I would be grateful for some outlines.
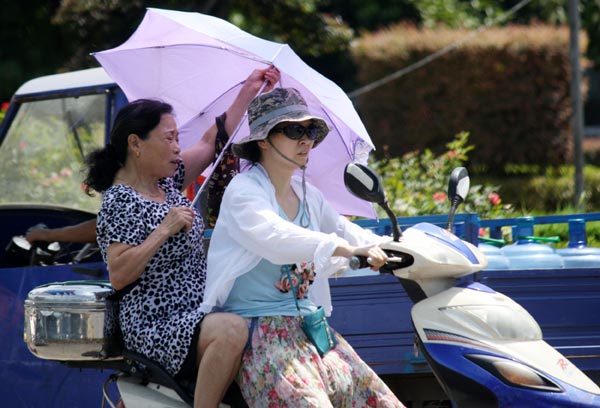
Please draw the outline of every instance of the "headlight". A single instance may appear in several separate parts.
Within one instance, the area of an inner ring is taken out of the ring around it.
[[[562,392],[563,390],[556,384],[545,376],[529,367],[518,362],[487,355],[466,355],[467,358],[482,367],[508,385],[514,386],[554,392]]]
[[[540,327],[531,316],[524,309],[512,307],[509,305],[487,305],[483,306],[473,305],[463,305],[461,306],[453,306],[440,308],[439,310],[452,320],[466,328],[477,333],[486,338],[494,340],[517,340],[521,341],[530,340],[539,340],[543,337]]]

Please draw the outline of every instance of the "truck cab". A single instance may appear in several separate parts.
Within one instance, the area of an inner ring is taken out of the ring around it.
[[[104,145],[114,113],[127,99],[102,68],[36,78],[22,85],[12,99],[0,129],[0,169],[2,176],[0,183],[2,193],[0,197],[0,223],[3,227],[0,236],[0,246],[6,249],[13,237],[23,235],[28,227],[41,223],[50,228],[74,224],[94,217],[99,208],[101,197],[90,197],[82,193],[81,179],[85,155],[94,149]],[[15,266],[10,251],[0,258],[0,267]]]
[[[101,197],[90,197],[83,192],[81,182],[85,156],[91,151],[105,144],[115,112],[127,101],[123,93],[102,68],[86,70],[37,78],[23,84],[12,98],[0,128],[0,264],[0,345],[0,378],[0,391],[4,405],[16,407],[82,406],[84,400],[97,402],[101,400],[101,385],[107,374],[90,370],[83,375],[76,370],[66,368],[55,362],[38,359],[29,352],[23,340],[23,303],[29,291],[35,287],[50,282],[109,278],[98,251],[89,251],[83,262],[74,263],[73,259],[83,250],[83,244],[55,243],[53,247],[30,248],[23,237],[29,227],[42,223],[50,228],[74,225],[95,217],[100,205]]]

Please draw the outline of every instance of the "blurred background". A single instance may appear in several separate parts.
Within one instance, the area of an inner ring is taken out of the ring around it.
[[[236,0],[156,0],[31,0],[24,2],[1,0],[0,29],[0,101],[8,102],[19,85],[32,77],[99,66],[90,53],[118,46],[128,38],[140,22],[147,7],[201,12],[223,18],[258,36],[290,45],[307,63],[342,87],[351,97],[377,148],[371,160],[388,184],[386,188],[403,215],[444,212],[445,169],[455,165],[467,165],[476,187],[471,209],[486,217],[557,213],[568,211],[596,211],[600,206],[600,82],[600,3],[595,0],[577,0],[581,22],[579,37],[582,79],[583,119],[584,192],[577,194],[574,185],[575,170],[573,144],[570,43],[568,0]]]

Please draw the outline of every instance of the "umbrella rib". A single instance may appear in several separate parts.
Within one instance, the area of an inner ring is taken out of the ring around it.
[[[228,89],[216,98],[212,100],[212,102],[203,108],[201,111],[194,115],[184,123],[181,127],[187,126],[186,125],[190,122],[198,118],[205,114],[212,109],[212,108],[223,96],[227,94],[232,90],[246,82],[246,80],[237,83]]]
[[[281,53],[285,46],[285,45],[286,44],[282,45],[277,49],[277,51],[273,57],[271,58],[269,63],[272,64],[274,64],[274,62],[278,57]]]
[[[241,127],[243,122],[247,115],[246,111],[243,116],[238,123],[232,135],[228,139],[225,145],[216,160],[215,160],[210,172],[198,190],[194,199],[191,204],[191,207],[194,207],[204,188],[208,184],[207,182],[211,177],[213,172],[216,167],[220,162],[225,152],[232,142]],[[258,91],[256,95],[260,95],[268,82],[265,80]]]
[[[342,134],[331,117],[326,110],[321,108],[322,113],[327,117],[329,121],[334,127],[337,133],[349,156],[350,157],[354,160],[354,154],[348,146],[342,136]]]

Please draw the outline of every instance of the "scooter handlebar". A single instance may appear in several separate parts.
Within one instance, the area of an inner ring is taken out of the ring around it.
[[[355,270],[363,268],[370,267],[370,265],[367,261],[367,257],[362,256],[358,255],[355,255],[350,258],[349,265],[350,269]]]
[[[397,253],[392,251],[385,251],[388,256],[388,260],[385,265],[380,269],[385,270],[391,270],[405,266],[409,260],[408,264],[412,263],[412,257],[407,256],[404,254]],[[355,255],[350,258],[349,265],[350,269],[355,270],[370,267],[370,263],[368,262],[368,258],[360,255]]]

